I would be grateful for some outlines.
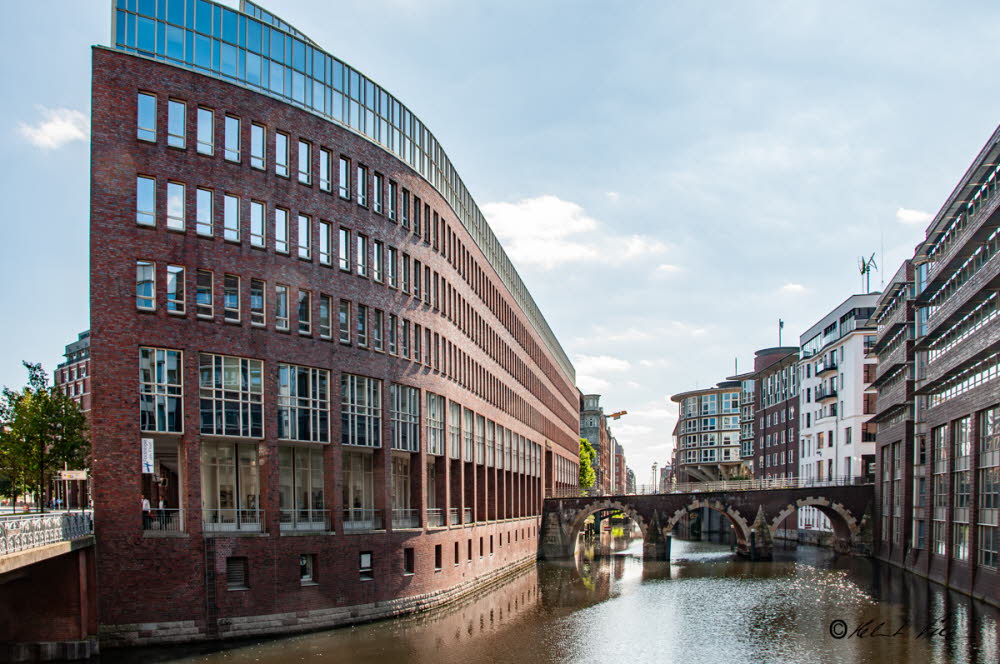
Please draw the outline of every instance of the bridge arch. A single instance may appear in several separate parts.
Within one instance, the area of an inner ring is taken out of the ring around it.
[[[695,498],[685,507],[677,509],[670,517],[663,529],[664,536],[672,535],[673,529],[687,513],[703,508],[707,508],[722,514],[727,518],[733,527],[739,544],[744,548],[749,546],[751,526],[739,510],[718,500]]]
[[[834,539],[833,545],[836,551],[842,553],[850,552],[857,542],[861,531],[863,515],[855,515],[841,503],[822,496],[808,496],[796,500],[794,504],[789,503],[767,524],[772,538],[776,535],[779,527],[784,520],[803,507],[814,507],[829,519],[833,531]]]
[[[632,506],[617,500],[609,499],[602,499],[586,505],[578,510],[569,528],[569,533],[575,543],[578,534],[583,530],[583,525],[587,518],[602,511],[617,510],[627,515],[639,527],[643,540],[648,540],[648,523]]]

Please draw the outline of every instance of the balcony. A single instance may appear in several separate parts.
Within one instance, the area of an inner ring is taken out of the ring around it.
[[[183,532],[184,528],[183,519],[183,510],[179,509],[152,509],[148,517],[143,519],[143,531],[148,532]]]
[[[450,508],[448,513],[449,517],[449,524],[453,526],[460,525],[460,512],[459,508]]]
[[[827,386],[818,387],[814,395],[815,401],[821,403],[825,401],[835,400],[838,395],[837,391],[834,387]]]
[[[471,507],[465,507],[463,513],[463,524],[470,524],[474,522],[473,517],[473,511]]]
[[[360,532],[378,530],[384,530],[382,510],[358,508],[346,508],[343,514],[343,527],[345,532]]]
[[[264,516],[264,510],[244,509],[203,509],[203,532],[263,532]]]
[[[280,510],[279,523],[281,531],[308,531],[319,532],[332,531],[329,510],[297,509],[288,509],[284,508]]]
[[[443,527],[445,526],[444,511],[440,508],[428,508],[426,520],[427,522],[427,527],[432,528]]]
[[[822,364],[816,367],[815,376],[819,377],[833,373],[838,370],[838,364],[832,357],[828,357]]]
[[[416,509],[392,509],[392,524],[394,529],[407,529],[420,528],[420,511]]]

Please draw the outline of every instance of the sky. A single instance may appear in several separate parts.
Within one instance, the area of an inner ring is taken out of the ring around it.
[[[853,292],[861,292],[858,257],[876,253],[875,290],[906,257],[1000,119],[1000,87],[992,83],[1000,65],[1000,6],[990,3],[772,1],[768,2],[658,2],[401,0],[272,0],[260,3],[396,94],[434,132],[487,217],[576,368],[578,386],[586,393],[600,393],[606,410],[630,413],[611,426],[640,482],[649,482],[651,463],[668,461],[677,410],[669,395],[715,383],[751,365],[754,350],[776,345],[780,317],[787,344]],[[7,91],[0,112],[0,191],[7,217],[0,224],[0,311],[0,385],[19,386],[27,379],[20,360],[40,361],[50,371],[61,361],[62,347],[88,326],[88,166],[90,45],[109,43],[111,0],[8,2],[0,29],[0,72]]]

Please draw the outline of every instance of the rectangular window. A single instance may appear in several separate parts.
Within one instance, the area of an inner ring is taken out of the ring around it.
[[[350,271],[351,267],[350,246],[351,246],[350,235],[350,230],[343,228],[339,228],[339,245],[338,250],[339,268],[344,271]]]
[[[442,558],[443,560],[442,551],[442,545],[438,543],[435,547],[435,571],[440,571],[442,568]]]
[[[341,377],[342,395],[341,393],[342,415],[341,429],[343,445],[354,445],[377,448],[381,446],[381,380],[350,374],[344,372]]]
[[[372,552],[361,552],[359,556],[359,565],[360,579],[363,581],[369,581],[374,579],[373,571],[372,556]]]
[[[261,360],[238,357],[199,353],[200,432],[204,435],[217,435],[259,438],[263,437],[263,364]]]
[[[184,102],[175,100],[168,100],[168,145],[172,147],[185,148],[185,130],[186,106]]]
[[[240,228],[239,211],[240,200],[238,197],[227,194],[224,197],[224,239],[228,241],[240,242]]]
[[[409,359],[410,353],[410,324],[408,320],[403,319],[401,322],[400,339],[400,357],[407,359]]]
[[[277,399],[278,439],[325,443],[330,442],[329,423],[329,370],[282,364],[278,364],[278,394]]]
[[[251,125],[251,143],[250,164],[252,168],[263,170],[266,168],[266,130],[263,126],[253,123]]]
[[[398,318],[390,313],[388,323],[388,352],[392,355],[396,355],[398,351],[397,341],[398,333],[397,329],[398,325]]]
[[[298,254],[299,258],[308,260],[311,259],[311,228],[310,219],[308,216],[300,214],[298,217]]]
[[[368,203],[368,195],[367,191],[368,183],[368,172],[366,167],[358,165],[357,170],[357,202],[359,205],[367,207]]]
[[[156,142],[156,96],[145,93],[139,93],[137,103],[137,139],[145,141]]]
[[[226,115],[225,119],[224,158],[229,161],[239,162],[241,158],[240,151],[241,147],[240,140],[240,119]]]
[[[276,132],[275,139],[276,144],[275,149],[275,174],[284,178],[289,176],[289,149],[288,136],[280,132]]]
[[[280,208],[275,208],[275,248],[276,252],[287,254],[289,252],[288,241],[288,211]]]
[[[185,267],[173,265],[167,265],[167,286],[166,301],[168,313],[179,314],[185,313]]]
[[[303,184],[311,184],[311,146],[307,141],[298,140],[298,181]]]
[[[331,223],[324,221],[320,221],[318,225],[319,237],[319,260],[322,265],[332,265],[332,238]]]
[[[305,585],[315,585],[316,573],[315,569],[316,563],[316,554],[300,554],[299,558],[300,578],[300,584]]]
[[[386,266],[388,281],[388,285],[393,288],[398,288],[398,252],[396,248],[390,246],[387,248],[386,261]]]
[[[251,278],[250,283],[250,319],[251,325],[258,326],[264,326],[266,322],[266,284],[263,280]]]
[[[367,306],[358,304],[357,310],[358,308],[356,325],[357,343],[358,347],[367,347],[368,343],[368,333]]]
[[[397,209],[398,187],[395,182],[390,181],[388,195],[388,218],[393,221],[396,221]]]
[[[418,363],[421,361],[422,353],[422,327],[418,324],[414,324],[413,353],[412,359]]]
[[[419,237],[421,232],[421,202],[418,197],[414,196],[413,225],[413,233]]]
[[[155,179],[138,175],[136,182],[136,223],[140,225],[155,226],[156,183]]]
[[[420,394],[417,388],[391,383],[390,388],[390,410],[392,449],[410,452],[419,452],[420,447],[419,432]]]
[[[332,300],[329,295],[321,294],[319,301],[319,334],[322,339],[332,339]]]
[[[415,298],[421,299],[422,287],[422,265],[420,261],[414,260],[413,263],[413,284],[412,293]]]
[[[350,327],[351,321],[351,303],[346,300],[340,300],[339,307],[339,338],[340,342],[349,344],[351,340],[351,331]]]
[[[348,159],[344,157],[340,157],[339,164],[339,195],[343,198],[349,200],[351,197],[350,186],[350,163]]]
[[[405,228],[409,228],[410,212],[410,195],[408,189],[402,188],[401,211],[401,225]]]
[[[434,455],[443,455],[445,442],[445,401],[444,397],[431,393],[426,393],[426,402],[427,453]]]
[[[248,573],[248,559],[245,557],[226,557],[226,574],[227,590],[245,590],[249,589]]]
[[[197,114],[197,152],[201,154],[210,155],[214,155],[214,111],[199,107]]]
[[[410,257],[405,253],[402,254],[401,273],[401,281],[400,288],[403,293],[410,293]]]
[[[136,308],[143,310],[155,310],[155,263],[147,261],[136,261]]]
[[[234,322],[238,323],[240,320],[240,276],[227,274],[224,277],[224,318],[226,322]]]
[[[376,309],[372,310],[372,319],[371,323],[372,329],[372,338],[374,351],[383,351],[383,324],[384,316],[383,311]]]
[[[299,289],[298,294],[298,330],[301,335],[307,336],[311,335],[311,293],[306,290]]]
[[[265,204],[258,201],[251,201],[250,206],[250,234],[251,246],[262,248],[266,246],[265,215]]]
[[[140,430],[156,432],[183,433],[182,410],[182,402],[183,388],[181,366],[182,352],[158,348],[140,347],[139,351],[140,397]]]
[[[403,573],[407,575],[411,575],[414,574],[415,567],[414,550],[411,546],[404,548]]]
[[[212,271],[198,268],[196,280],[196,313],[198,317],[210,319],[214,317],[214,280]]]
[[[373,211],[381,215],[383,211],[384,185],[384,179],[381,174],[375,173],[373,176]]]
[[[356,270],[358,275],[367,277],[368,273],[368,237],[359,234],[357,235],[356,260]]]
[[[320,155],[319,166],[320,190],[328,192],[332,191],[331,177],[332,155],[328,150],[320,148]]]
[[[383,243],[377,240],[373,242],[372,270],[374,281],[383,282],[384,247]]]
[[[289,328],[288,289],[286,285],[276,284],[275,305],[275,317],[276,329],[286,332]]]
[[[212,236],[214,232],[213,215],[213,193],[211,190],[199,188],[196,193],[197,197],[196,202],[196,231],[198,235],[207,236]]]

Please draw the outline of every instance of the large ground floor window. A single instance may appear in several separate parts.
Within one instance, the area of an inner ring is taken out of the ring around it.
[[[263,512],[261,508],[257,445],[250,443],[208,442],[202,444],[201,473],[203,520],[205,530],[260,530],[263,522]]]
[[[381,513],[376,513],[374,495],[374,476],[373,472],[374,460],[373,451],[345,451],[343,455],[342,468],[342,483],[345,530],[378,529],[382,527]]]
[[[329,528],[328,514],[324,504],[323,449],[283,445],[279,447],[279,500],[281,529],[325,530]]]

